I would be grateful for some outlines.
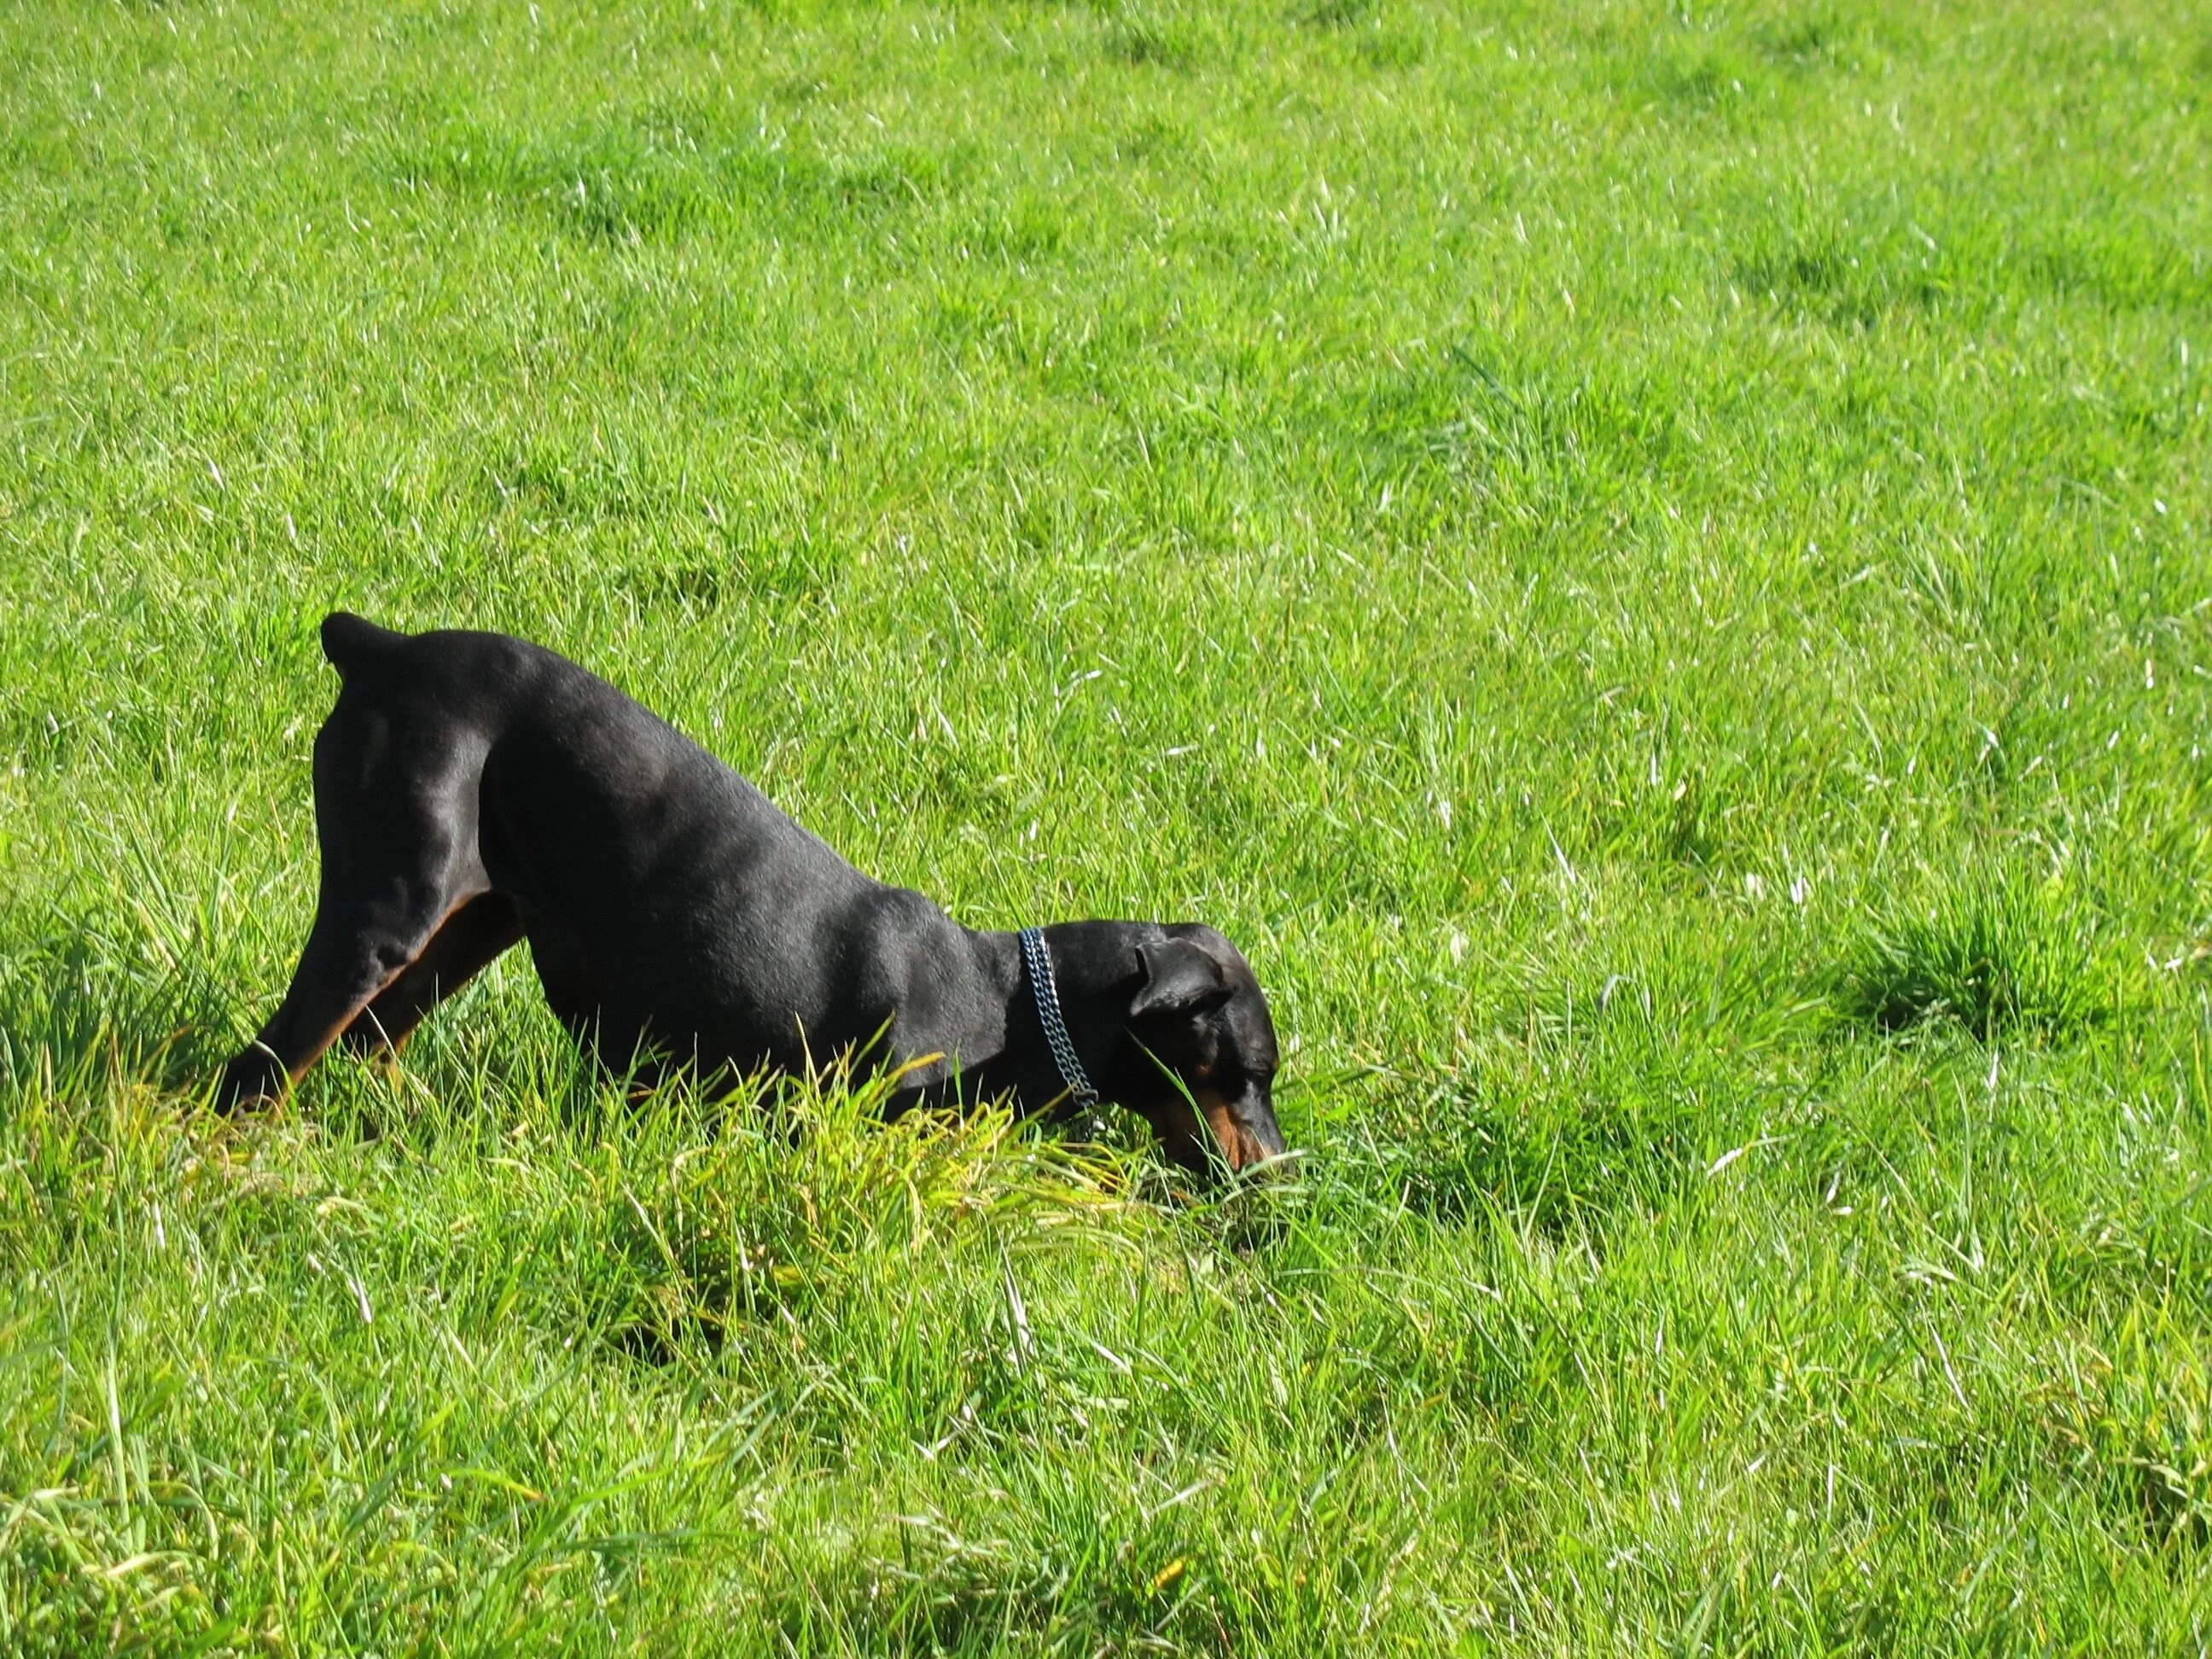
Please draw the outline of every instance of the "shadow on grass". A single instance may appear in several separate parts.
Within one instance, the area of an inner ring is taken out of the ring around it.
[[[930,201],[945,190],[945,166],[936,155],[898,147],[845,155],[819,155],[770,149],[709,103],[696,102],[621,112],[593,125],[544,137],[458,122],[400,140],[384,152],[385,169],[403,190],[439,191],[456,205],[474,203],[497,213],[538,220],[586,244],[612,246],[675,241],[710,226],[742,223],[771,215],[784,229],[797,233],[847,216],[873,217]]]

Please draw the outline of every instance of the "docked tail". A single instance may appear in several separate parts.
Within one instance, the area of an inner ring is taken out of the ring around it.
[[[351,613],[341,611],[330,613],[320,624],[320,639],[325,655],[343,678],[361,664],[388,652],[404,641],[407,636],[380,627]]]

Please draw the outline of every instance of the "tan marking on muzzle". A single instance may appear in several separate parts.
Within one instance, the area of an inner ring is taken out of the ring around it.
[[[1237,1122],[1225,1097],[1216,1091],[1201,1089],[1194,1091],[1194,1097],[1231,1170],[1235,1173],[1262,1160],[1267,1154]]]

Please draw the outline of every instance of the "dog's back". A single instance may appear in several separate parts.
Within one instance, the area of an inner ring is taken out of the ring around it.
[[[318,803],[344,803],[325,826],[325,864],[389,872],[411,851],[450,843],[443,905],[482,888],[513,904],[555,1012],[620,1066],[641,1042],[657,1042],[748,1070],[767,1063],[791,1069],[873,1039],[896,1009],[919,1014],[941,1000],[939,987],[912,984],[915,961],[941,961],[963,933],[928,899],[875,882],[781,811],[748,781],[618,689],[547,649],[502,635],[454,630],[404,635],[341,611],[323,623],[322,643],[343,685],[317,747]],[[384,824],[393,802],[408,805],[410,823]]]

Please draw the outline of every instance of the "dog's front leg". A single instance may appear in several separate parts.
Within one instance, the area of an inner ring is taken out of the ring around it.
[[[366,1054],[386,1050],[397,1054],[419,1022],[441,1000],[457,992],[476,975],[525,936],[514,905],[502,895],[487,891],[469,899],[449,915],[416,957],[352,1020],[337,1040],[345,1052]]]
[[[443,895],[412,896],[395,892],[365,900],[326,890],[292,982],[282,1004],[249,1046],[229,1060],[219,1085],[216,1104],[227,1110],[281,1097],[380,994],[400,979],[425,951],[444,918]]]
[[[216,1105],[226,1109],[278,1097],[383,994],[398,985],[456,913],[489,886],[476,845],[476,792],[483,750],[441,723],[411,709],[395,718],[349,685],[316,740],[314,774],[317,829],[323,869],[316,916],[286,997],[252,1044],[229,1060],[217,1089]],[[428,1006],[439,982],[459,983],[452,968],[470,963],[447,965],[419,998],[403,986],[400,1001]]]

